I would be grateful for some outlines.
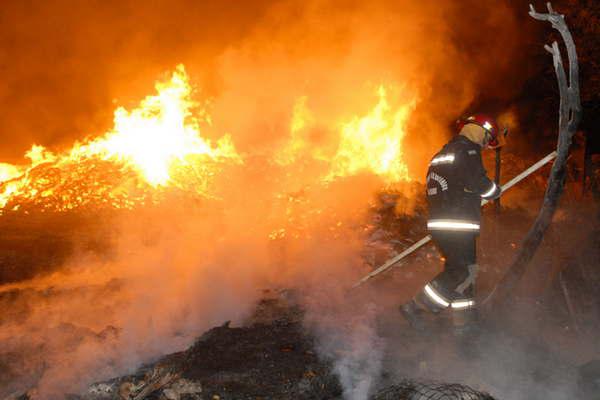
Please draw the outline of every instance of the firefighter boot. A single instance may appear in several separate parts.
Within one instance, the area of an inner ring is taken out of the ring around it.
[[[414,300],[412,300],[400,306],[399,310],[403,316],[408,322],[411,327],[417,331],[422,332],[426,332],[425,310],[420,307]]]

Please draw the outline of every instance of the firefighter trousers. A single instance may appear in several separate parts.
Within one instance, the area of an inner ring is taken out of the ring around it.
[[[455,311],[463,310],[474,307],[474,289],[477,271],[476,256],[476,233],[470,232],[444,231],[433,231],[432,238],[445,260],[444,270],[433,279],[430,283],[426,285],[423,291],[418,297],[419,302],[434,313],[450,307]]]

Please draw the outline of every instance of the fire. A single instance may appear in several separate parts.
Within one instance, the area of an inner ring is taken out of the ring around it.
[[[280,165],[289,166],[307,156],[329,165],[328,173],[320,180],[329,181],[342,177],[352,176],[366,172],[380,176],[388,184],[410,180],[410,175],[403,158],[403,143],[406,132],[406,124],[408,117],[415,107],[416,103],[415,99],[402,102],[392,102],[387,94],[393,89],[380,84],[377,91],[377,102],[366,115],[356,115],[327,128],[333,132],[337,142],[332,150],[328,145],[312,144],[310,138],[310,130],[318,127],[315,115],[307,106],[308,96],[301,96],[296,100],[290,123],[290,136],[287,142],[276,154],[275,161]]]
[[[5,163],[0,163],[0,182],[3,182],[21,176],[23,172],[22,169],[14,165]]]
[[[340,142],[337,152],[333,158],[329,178],[340,176],[347,176],[368,171],[380,176],[388,183],[410,180],[407,167],[403,160],[403,153],[402,144],[406,132],[405,128],[408,116],[415,106],[415,100],[405,103],[394,110],[388,100],[388,90],[385,86],[380,85],[377,92],[379,100],[375,106],[368,114],[361,117],[356,116],[349,121],[342,124]]]
[[[199,155],[206,156],[211,159],[239,159],[228,135],[214,149],[210,142],[200,136],[199,121],[193,117],[191,111],[197,104],[190,99],[191,89],[184,67],[179,65],[168,82],[160,82],[156,84],[157,95],[147,97],[141,102],[140,107],[129,112],[121,107],[115,111],[114,122],[114,129],[104,137],[84,145],[76,146],[71,152],[71,157],[80,157],[99,156],[104,159],[112,159],[124,162],[140,173],[151,186],[167,185],[171,179],[170,171],[189,163],[191,157]]]
[[[26,152],[25,157],[30,159],[31,165],[33,167],[41,164],[54,162],[58,158],[53,153],[47,150],[44,146],[38,145],[33,145],[31,149]]]
[[[307,96],[302,96],[296,99],[290,120],[288,141],[276,152],[275,161],[281,166],[302,170],[307,162],[311,160],[325,168],[314,168],[320,174],[304,188],[294,193],[286,192],[277,196],[287,218],[285,227],[278,226],[269,233],[269,239],[274,241],[286,239],[307,238],[311,236],[312,228],[315,221],[323,221],[323,214],[335,218],[337,212],[335,207],[325,205],[326,201],[319,193],[334,180],[364,174],[378,175],[388,188],[394,184],[411,180],[408,168],[404,160],[403,145],[408,117],[417,104],[414,98],[408,100],[389,95],[393,90],[392,86],[381,85],[377,88],[376,97],[377,101],[365,115],[355,115],[350,118],[319,118],[319,113],[310,109]],[[346,222],[350,219],[361,218],[357,215],[346,215],[327,227],[332,237],[336,237],[344,231]],[[328,143],[323,143],[323,136],[334,138]],[[364,182],[356,181],[357,186],[367,187]],[[328,135],[321,135],[324,130],[328,131]]]
[[[301,96],[296,101],[293,110],[290,126],[290,138],[286,145],[276,154],[275,159],[276,162],[281,165],[289,165],[297,161],[301,154],[307,150],[308,146],[308,142],[305,136],[307,128],[312,126],[314,122],[314,117],[307,105],[308,96]]]
[[[114,128],[102,136],[76,144],[65,153],[55,154],[42,146],[35,145],[25,154],[30,160],[30,165],[24,168],[6,164],[0,165],[0,206],[5,207],[10,203],[15,203],[14,208],[18,208],[21,202],[29,201],[47,208],[61,210],[70,209],[93,203],[107,203],[115,207],[130,207],[151,197],[151,189],[177,187],[206,195],[208,180],[219,168],[219,163],[240,163],[241,159],[228,135],[224,136],[214,145],[200,135],[200,121],[196,115],[203,116],[209,124],[210,119],[203,110],[192,113],[199,105],[191,99],[192,88],[183,66],[179,64],[168,81],[155,83],[156,94],[143,99],[138,107],[130,111],[120,106],[114,113]]]
[[[88,206],[92,207],[105,206],[116,208],[129,208],[159,201],[167,190],[176,189],[195,195],[214,197],[210,187],[215,177],[225,166],[244,163],[228,134],[213,143],[201,135],[201,124],[213,125],[210,116],[192,97],[193,90],[184,68],[181,64],[173,72],[169,79],[155,83],[156,94],[145,97],[137,107],[129,110],[121,106],[115,110],[113,128],[101,136],[74,143],[67,151],[56,153],[36,144],[25,155],[29,162],[25,167],[0,163],[0,209],[15,210],[32,206],[44,210],[62,211]],[[390,95],[393,87],[381,85],[377,91],[377,103],[365,114],[342,119],[338,116],[323,116],[316,110],[308,109],[308,96],[302,96],[295,102],[289,124],[290,138],[285,146],[274,149],[271,159],[289,172],[311,162],[318,166],[306,185],[325,183],[338,178],[370,173],[380,176],[387,185],[411,179],[403,157],[403,144],[408,116],[415,106],[415,100],[401,102]],[[326,144],[322,139],[315,143],[313,132],[328,131],[330,140]]]

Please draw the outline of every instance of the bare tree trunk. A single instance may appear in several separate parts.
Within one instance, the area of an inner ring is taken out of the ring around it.
[[[566,173],[566,164],[573,135],[576,131],[581,118],[581,109],[579,87],[579,76],[576,49],[570,32],[565,22],[563,15],[554,12],[550,3],[547,3],[548,13],[538,13],[531,4],[529,15],[537,20],[548,21],[559,31],[565,43],[568,55],[569,65],[569,80],[567,80],[558,43],[554,42],[551,46],[546,45],[545,49],[552,55],[560,93],[559,130],[557,156],[552,167],[542,206],[536,219],[523,241],[519,252],[496,289],[492,304],[493,308],[502,307],[524,274],[527,266],[538,248],[555,212],[558,202],[563,191]]]

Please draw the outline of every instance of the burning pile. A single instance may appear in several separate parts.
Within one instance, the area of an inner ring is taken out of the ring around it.
[[[156,94],[144,98],[131,112],[120,106],[114,113],[114,127],[102,136],[77,142],[67,151],[55,153],[39,145],[33,145],[26,155],[30,163],[24,166],[0,164],[0,206],[3,212],[35,208],[47,211],[64,211],[83,208],[101,208],[130,209],[140,205],[160,202],[167,192],[177,190],[189,195],[209,198],[216,196],[211,186],[224,167],[244,164],[245,160],[238,152],[230,136],[224,135],[214,143],[202,136],[201,126],[212,126],[212,120],[206,109],[192,99],[193,90],[183,65],[179,65],[168,80],[156,83]],[[378,103],[366,115],[353,117],[338,124],[339,140],[333,153],[328,153],[325,147],[311,145],[306,137],[314,127],[315,120],[306,104],[307,99],[304,95],[296,103],[290,125],[290,137],[286,145],[269,156],[269,161],[284,168],[297,168],[296,162],[302,158],[327,165],[328,172],[313,179],[320,183],[367,172],[378,176],[388,184],[409,180],[408,169],[403,160],[402,145],[407,117],[415,105],[415,100],[395,108],[389,103],[388,88],[382,85],[377,89]]]
[[[138,107],[130,111],[121,107],[116,110],[114,116],[114,128],[103,136],[77,143],[68,151],[56,154],[36,144],[25,154],[31,165],[21,167],[8,164],[2,166],[2,182],[0,186],[0,206],[5,210],[16,210],[33,206],[44,210],[63,211],[90,206],[94,207],[131,208],[135,205],[156,202],[165,191],[176,188],[196,195],[209,195],[210,180],[225,164],[240,163],[241,159],[234,147],[229,136],[224,136],[214,145],[200,134],[201,116],[211,123],[204,110],[194,111],[199,105],[190,99],[192,91],[184,67],[179,65],[168,81],[156,83],[157,94],[145,98]]]

